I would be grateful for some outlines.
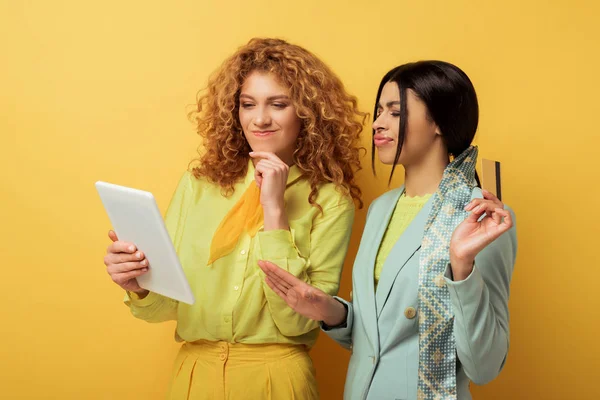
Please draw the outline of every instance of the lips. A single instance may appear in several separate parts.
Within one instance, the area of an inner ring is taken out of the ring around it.
[[[272,135],[277,131],[252,131],[253,135],[257,137],[267,137]]]
[[[373,139],[376,147],[381,147],[389,145],[393,143],[394,141],[393,139],[381,134],[376,134]]]

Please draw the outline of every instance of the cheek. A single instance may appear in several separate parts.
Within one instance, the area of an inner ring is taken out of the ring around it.
[[[251,120],[252,119],[250,114],[248,111],[240,110],[239,114],[239,120],[240,124],[244,130],[245,130]]]
[[[294,111],[290,111],[292,112],[287,112],[281,116],[280,122],[280,126],[284,129],[286,133],[286,137],[291,139],[295,139],[299,134],[301,126],[301,120],[297,116]]]

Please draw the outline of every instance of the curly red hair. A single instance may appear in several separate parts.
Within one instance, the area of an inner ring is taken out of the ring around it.
[[[368,114],[359,111],[356,97],[347,93],[342,82],[325,63],[304,48],[279,39],[266,39],[254,38],[224,62],[220,68],[210,77],[206,90],[198,96],[197,107],[189,116],[197,123],[197,131],[204,141],[199,151],[199,165],[191,169],[196,178],[204,177],[211,182],[222,186],[224,196],[232,195],[236,182],[247,174],[250,147],[244,136],[238,117],[240,88],[248,75],[253,71],[268,72],[274,75],[279,82],[289,88],[291,98],[302,124],[293,161],[309,181],[311,188],[309,203],[320,208],[315,202],[319,186],[329,182],[334,183],[341,192],[350,196],[362,207],[361,192],[355,181],[355,172],[360,169],[359,153],[360,149],[359,136]]]

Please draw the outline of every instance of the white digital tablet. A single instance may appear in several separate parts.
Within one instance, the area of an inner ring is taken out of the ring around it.
[[[95,185],[111,222],[113,229],[120,240],[134,243],[140,251],[144,253],[149,263],[149,268],[148,272],[137,278],[138,284],[145,289],[188,304],[193,304],[195,299],[184,273],[156,202],[152,193],[109,183],[98,181]]]

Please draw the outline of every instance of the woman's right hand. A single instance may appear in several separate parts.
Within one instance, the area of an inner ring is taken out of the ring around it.
[[[329,326],[334,327],[340,325],[346,321],[347,315],[347,311],[343,304],[324,292],[304,282],[293,275],[270,262],[266,261],[259,261],[258,265],[262,269],[266,276],[265,280],[269,287],[284,300],[296,312],[311,320],[322,321]]]
[[[132,243],[119,241],[115,232],[110,230],[108,234],[113,243],[107,249],[107,253],[103,260],[107,268],[107,272],[115,283],[125,290],[130,292],[134,292],[141,298],[145,297],[149,292],[139,286],[136,278],[142,275],[148,271],[148,261],[143,253],[137,250],[136,246]]]

